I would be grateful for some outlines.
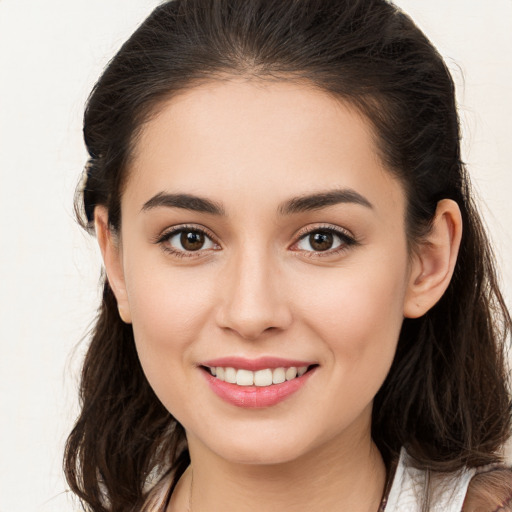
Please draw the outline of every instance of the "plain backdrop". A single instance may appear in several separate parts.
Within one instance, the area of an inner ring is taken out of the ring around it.
[[[81,118],[85,99],[107,61],[159,1],[151,0],[0,0],[0,497],[0,512],[54,512],[78,510],[68,496],[61,469],[63,443],[76,414],[77,377],[89,327],[98,303],[100,260],[94,241],[80,231],[73,218],[72,197],[86,157],[81,138]],[[512,179],[510,160],[512,141],[512,0],[397,0],[397,4],[410,14],[444,55],[456,81],[464,136],[463,149],[498,255],[504,289],[510,306],[512,294]]]

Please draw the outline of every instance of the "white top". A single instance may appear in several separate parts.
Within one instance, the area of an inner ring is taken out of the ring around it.
[[[414,468],[411,460],[405,449],[402,448],[392,485],[387,500],[385,512],[420,512],[424,498],[424,494],[430,479],[432,493],[429,504],[428,512],[461,512],[468,487],[473,476],[477,473],[477,469],[464,469],[455,473],[441,473],[429,472]]]
[[[442,473],[430,472],[414,468],[410,457],[404,448],[402,448],[390,491],[387,500],[384,512],[421,512],[428,481],[430,479],[431,495],[428,512],[461,512],[470,481],[477,472],[477,469],[464,469],[455,473]],[[170,480],[166,479],[156,485],[141,512],[164,512],[164,507],[170,484]]]

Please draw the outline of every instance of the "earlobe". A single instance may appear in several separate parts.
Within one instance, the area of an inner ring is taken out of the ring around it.
[[[102,255],[109,284],[116,298],[120,317],[126,323],[131,323],[131,315],[127,295],[122,262],[122,253],[119,241],[110,228],[108,221],[108,210],[103,206],[96,206],[94,213],[94,217],[95,231]]]
[[[452,277],[456,262],[462,234],[462,220],[460,210],[456,202],[449,199],[442,199],[437,205],[436,211],[431,230],[424,240],[420,241],[415,250],[412,260],[408,286],[404,303],[404,316],[410,318],[417,318],[424,314],[438,302],[448,287]]]

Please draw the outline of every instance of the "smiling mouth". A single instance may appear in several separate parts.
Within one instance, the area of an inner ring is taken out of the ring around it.
[[[244,387],[250,386],[263,387],[268,387],[297,379],[318,365],[314,364],[309,366],[268,368],[255,371],[244,369],[238,369],[231,367],[227,367],[217,366],[219,367],[202,366],[203,369],[218,380]]]

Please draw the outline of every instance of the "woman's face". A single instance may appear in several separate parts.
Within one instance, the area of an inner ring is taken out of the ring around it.
[[[293,460],[315,450],[369,439],[372,402],[390,367],[402,322],[410,278],[404,222],[405,200],[402,185],[385,169],[378,156],[369,123],[357,111],[325,94],[299,84],[234,80],[198,86],[168,101],[146,125],[137,143],[122,201],[122,223],[119,254],[121,280],[116,284],[118,297],[126,292],[125,316],[132,322],[139,356],[147,378],[161,401],[186,429],[192,452],[202,450],[234,462],[273,463]]]

